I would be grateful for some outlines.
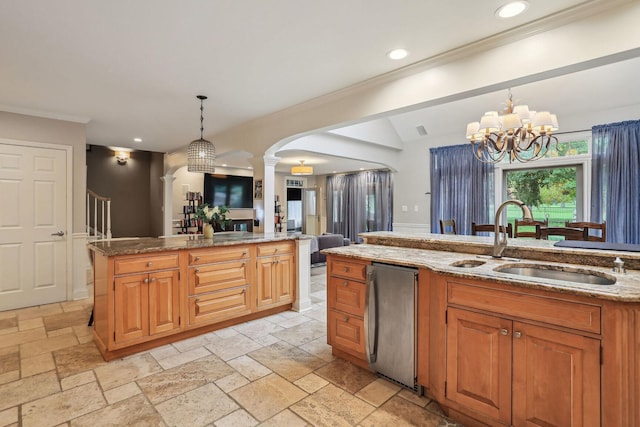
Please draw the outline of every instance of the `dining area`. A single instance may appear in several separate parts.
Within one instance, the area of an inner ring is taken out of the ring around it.
[[[543,240],[566,240],[583,241],[606,242],[606,220],[600,223],[596,222],[577,221],[565,221],[563,226],[558,226],[557,223],[550,227],[549,218],[543,220],[527,219],[516,219],[511,222],[499,225],[499,229],[500,233],[505,235],[509,238],[519,238]],[[482,235],[486,236],[493,235],[495,228],[495,224],[488,224],[471,222],[471,236]],[[455,219],[439,219],[440,234],[458,235],[458,227]]]

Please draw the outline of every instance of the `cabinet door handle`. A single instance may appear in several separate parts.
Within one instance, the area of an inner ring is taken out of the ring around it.
[[[348,282],[346,281],[344,281],[341,285],[345,287],[348,287]]]
[[[196,272],[194,273],[199,273],[200,271],[199,267],[198,269],[197,267],[194,271]]]
[[[152,266],[152,262],[150,260],[147,264],[147,267],[151,267]]]
[[[154,278],[151,278],[151,282],[155,282],[156,280],[155,276]]]
[[[520,339],[522,336],[521,332],[517,331],[514,334],[515,338]]]
[[[348,272],[349,270],[349,268],[347,267],[343,267],[343,272]]]
[[[500,330],[500,334],[504,336],[507,336],[509,332],[508,331],[508,330],[503,328],[503,329]]]
[[[149,279],[147,278],[145,278],[143,282],[146,284],[150,283],[149,282]]]
[[[347,316],[346,315],[343,319],[344,322],[348,322],[349,321],[349,317]]]
[[[245,251],[243,252],[242,253],[243,258],[245,255],[246,257],[248,253]]]
[[[278,248],[276,248],[275,247],[274,252],[278,252]]]
[[[199,303],[200,301],[199,297],[198,299],[197,297],[195,300],[196,303]]]
[[[201,257],[200,259],[200,256],[196,256],[195,259],[196,262],[200,261]]]
[[[247,292],[246,288],[245,290],[244,288],[242,291],[243,294]]]

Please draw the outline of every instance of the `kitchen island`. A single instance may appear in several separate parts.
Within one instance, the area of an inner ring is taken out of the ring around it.
[[[311,307],[309,292],[309,250],[311,237],[294,233],[278,233],[222,232],[207,240],[201,236],[175,236],[167,238],[149,238],[95,241],[89,244],[94,268],[94,339],[105,359],[109,360],[207,332],[290,309],[303,311]]]
[[[518,239],[510,239],[503,259],[489,257],[494,241],[488,237],[425,235],[378,232],[362,234],[367,244],[327,249],[328,339],[335,355],[366,367],[365,318],[367,295],[366,267],[373,262],[418,268],[417,303],[417,383],[425,388],[425,393],[439,402],[449,416],[467,425],[521,425],[640,426],[640,271],[640,253],[553,247],[553,242]],[[521,265],[551,270],[584,273],[613,282],[608,285],[591,284],[508,273],[506,269]],[[625,262],[627,273],[612,273],[613,261],[618,256]]]

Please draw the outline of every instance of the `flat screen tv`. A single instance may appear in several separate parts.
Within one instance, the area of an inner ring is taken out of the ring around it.
[[[253,181],[252,177],[226,175],[204,174],[204,203],[208,203],[211,206],[219,206],[223,205],[232,208],[253,208],[253,194],[252,196]]]

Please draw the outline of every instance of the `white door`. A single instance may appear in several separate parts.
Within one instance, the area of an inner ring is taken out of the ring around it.
[[[66,300],[67,282],[67,199],[67,153],[63,150],[0,143],[0,311],[61,301]]]
[[[318,204],[317,190],[314,188],[303,188],[303,222],[302,231],[304,234],[315,235],[319,234],[320,229],[319,226]]]

